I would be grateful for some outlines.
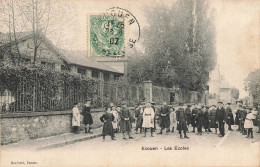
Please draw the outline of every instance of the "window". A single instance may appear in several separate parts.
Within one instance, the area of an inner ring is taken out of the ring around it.
[[[117,80],[123,75],[118,74],[115,74],[114,77],[115,80]]]
[[[109,73],[104,73],[104,82],[109,82]]]
[[[61,65],[61,70],[64,71],[70,72],[71,68],[69,67],[71,66]]]
[[[92,77],[94,78],[98,78],[98,72],[96,71],[92,71]]]
[[[77,72],[82,75],[85,75],[86,74],[86,70],[81,68],[77,68]]]
[[[46,68],[50,69],[54,69],[54,63],[44,62],[46,61],[41,61],[41,65],[45,67]]]

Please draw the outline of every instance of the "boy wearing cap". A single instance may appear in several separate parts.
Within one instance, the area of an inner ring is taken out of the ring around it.
[[[203,124],[205,131],[206,132],[210,132],[209,123],[209,106],[206,106],[203,114]]]
[[[136,134],[138,134],[138,129],[140,129],[140,133],[142,133],[142,129],[143,117],[143,111],[142,107],[143,107],[141,103],[135,110],[136,125],[136,129],[134,130],[136,130]]]
[[[234,125],[234,122],[232,110],[230,106],[231,103],[227,103],[226,111],[227,115],[227,119],[228,129],[229,131],[233,131],[233,128],[232,130],[231,125]]]
[[[89,99],[88,98],[84,106],[83,107],[82,111],[83,119],[83,123],[85,126],[85,133],[89,133],[92,134],[91,130],[90,132],[91,127],[89,127],[93,124],[93,120],[90,112],[91,106],[91,100]]]
[[[184,110],[183,103],[179,103],[179,107],[180,106],[178,110],[176,111],[177,127],[178,131],[179,129],[180,139],[183,139],[182,134],[182,129],[184,133],[184,138],[190,139],[189,138],[186,134],[187,128],[187,118],[186,114]]]
[[[195,119],[195,122],[197,126],[197,135],[202,135],[203,120],[203,113],[202,108],[203,107],[199,106],[198,105],[197,112]]]
[[[243,105],[243,109],[241,115],[241,124],[242,132],[241,130],[242,135],[247,135],[247,132],[245,128],[244,129],[244,124],[247,113],[246,108],[248,107],[244,106]]]
[[[226,113],[225,108],[223,106],[223,102],[218,102],[217,115],[217,119],[219,126],[219,130],[220,132],[219,137],[224,137],[225,133],[225,127]]]
[[[189,126],[192,122],[191,121],[191,117],[192,115],[190,107],[192,107],[190,106],[192,105],[188,104],[185,110],[185,111],[187,118],[187,132],[189,132]]]
[[[155,116],[157,113],[157,109],[155,107],[156,103],[152,101],[151,104],[152,109],[153,108]],[[154,117],[154,125],[153,132],[157,131],[156,130],[156,117]]]
[[[121,130],[123,134],[123,139],[127,140],[126,139],[126,133],[128,134],[129,138],[129,139],[133,139],[132,134],[130,118],[131,117],[129,109],[127,108],[127,104],[124,100],[122,103],[121,116]]]
[[[73,132],[77,134],[79,134],[80,120],[80,114],[77,104],[79,103],[74,103],[74,108],[72,110],[72,124]]]
[[[161,122],[160,125],[161,129],[159,134],[162,134],[162,132],[165,128],[166,130],[166,134],[168,134],[170,125],[170,109],[167,105],[166,102],[164,102],[162,107],[160,109],[159,114],[161,118]]]
[[[242,106],[240,103],[239,106],[236,113],[235,112],[236,116],[235,121],[236,125],[238,125],[238,131],[241,131],[241,118]]]
[[[191,119],[193,130],[192,132],[195,133],[195,128],[197,127],[196,124],[196,119],[195,121],[197,113],[198,112],[197,105],[195,102],[194,107],[192,110],[192,114]]]
[[[209,111],[209,118],[210,128],[215,128],[215,134],[217,134],[217,130],[218,126],[217,121],[217,116],[216,105],[212,105],[212,106]]]

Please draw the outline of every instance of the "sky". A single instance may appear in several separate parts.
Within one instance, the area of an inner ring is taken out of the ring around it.
[[[259,48],[260,44],[260,33],[259,35],[260,27],[260,10],[259,12],[260,1],[240,1],[242,0],[235,1],[231,0],[227,1],[221,1],[214,1],[212,5],[216,10],[215,25],[216,23],[216,51],[218,58],[217,58],[220,69],[221,75],[223,75],[225,80],[233,86],[240,90],[240,99],[249,94],[243,90],[243,81],[247,76],[250,72],[257,68],[260,68],[260,52]]]

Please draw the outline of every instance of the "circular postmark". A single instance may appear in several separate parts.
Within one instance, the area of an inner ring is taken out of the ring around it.
[[[125,55],[126,48],[133,48],[138,40],[140,39],[140,26],[138,21],[134,15],[127,10],[119,7],[114,7],[107,9],[107,11],[100,14],[93,14],[89,16],[89,53],[91,57],[124,57]]]
[[[137,19],[129,10],[118,7],[113,7],[108,9],[107,10],[107,14],[120,17],[124,18],[124,26],[125,30],[128,35],[125,37],[128,38],[124,41],[127,43],[125,43],[127,47],[132,48],[134,47],[136,43],[140,38],[141,34],[140,25]]]

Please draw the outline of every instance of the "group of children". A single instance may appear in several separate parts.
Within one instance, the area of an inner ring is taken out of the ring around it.
[[[136,134],[139,127],[141,133],[144,132],[144,137],[146,137],[146,133],[149,128],[152,138],[157,126],[161,128],[160,134],[162,134],[162,130],[165,129],[167,133],[170,132],[170,115],[173,111],[173,122],[176,122],[178,128],[179,120],[176,121],[176,113],[180,108],[184,109],[184,117],[183,119],[187,128],[180,130],[184,130],[186,137],[186,132],[189,132],[189,126],[191,125],[194,129],[191,131],[195,133],[195,129],[197,129],[197,134],[202,136],[202,128],[204,128],[206,133],[212,132],[210,128],[215,128],[215,132],[217,135],[217,129],[219,128],[220,135],[218,136],[222,137],[225,135],[224,126],[226,122],[230,131],[232,131],[231,125],[235,124],[239,126],[238,130],[249,138],[249,137],[253,138],[253,126],[256,125],[259,127],[259,133],[260,131],[260,118],[259,113],[260,105],[258,105],[258,108],[253,108],[240,104],[236,112],[233,114],[232,110],[229,102],[224,108],[223,103],[219,102],[220,105],[217,108],[216,105],[208,106],[193,104],[194,105],[187,104],[184,108],[183,104],[179,106],[176,112],[174,112],[176,108],[172,105],[166,105],[166,103],[158,107],[149,102],[144,102],[135,107],[135,118],[131,115],[129,108],[125,105],[128,104],[124,101],[121,105],[116,106],[112,103],[107,107],[105,109],[105,113],[100,117],[100,121],[103,122],[103,129],[102,133],[104,142],[105,136],[110,135],[112,140],[116,140],[115,137],[115,133],[123,132],[123,139],[126,139],[126,134],[128,135],[129,139],[133,139],[132,134],[132,123],[136,121]],[[79,133],[80,119],[80,113],[77,106],[77,103],[74,103],[72,123],[74,133]],[[174,132],[174,128],[175,124],[173,124],[172,132]],[[235,120],[233,116],[233,115],[235,115]],[[93,124],[92,117],[91,119]]]

